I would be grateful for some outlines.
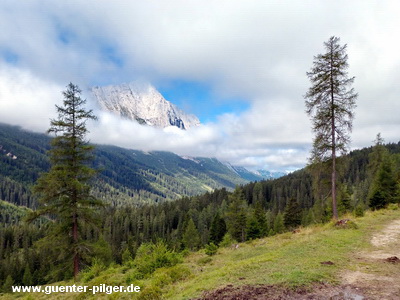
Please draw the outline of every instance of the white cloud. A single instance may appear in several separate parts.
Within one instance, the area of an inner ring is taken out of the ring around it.
[[[398,1],[226,1],[175,0],[169,1],[94,1],[38,1],[20,2],[5,0],[0,5],[0,26],[7,29],[0,32],[0,62],[5,53],[15,54],[14,67],[6,67],[4,60],[0,73],[0,116],[2,121],[40,130],[46,129],[56,101],[60,101],[60,92],[70,80],[84,88],[93,84],[105,84],[127,82],[141,77],[156,84],[177,80],[198,81],[208,84],[218,95],[244,98],[250,102],[250,109],[238,115],[221,115],[217,123],[204,125],[197,129],[183,132],[172,128],[162,130],[140,126],[101,113],[100,123],[92,129],[92,140],[134,148],[167,150],[189,155],[208,155],[253,167],[260,166],[277,169],[305,164],[312,138],[310,122],[304,112],[304,95],[310,85],[305,74],[311,68],[313,56],[324,51],[323,44],[331,35],[341,36],[342,43],[347,43],[351,76],[356,76],[355,87],[359,95],[353,134],[353,147],[369,146],[377,133],[381,132],[386,141],[398,142],[400,120],[397,115],[400,110],[398,76],[400,72],[400,44],[396,38],[400,33],[400,22],[398,16],[400,5]]]

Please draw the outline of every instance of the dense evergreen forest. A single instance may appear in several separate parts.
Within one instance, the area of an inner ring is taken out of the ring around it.
[[[239,186],[232,192],[224,188],[214,190],[198,196],[182,197],[174,201],[155,203],[130,204],[125,201],[122,207],[118,201],[109,201],[106,207],[98,211],[100,223],[99,227],[88,226],[84,228],[85,239],[91,242],[91,255],[83,259],[82,266],[89,266],[95,261],[108,265],[112,263],[120,263],[129,258],[134,258],[142,243],[155,243],[160,240],[164,241],[170,249],[181,251],[185,249],[194,250],[203,247],[217,247],[221,244],[239,242],[279,233],[313,223],[329,221],[332,217],[330,196],[329,163],[310,166],[275,180],[261,181]],[[400,151],[400,143],[384,145],[378,140],[375,146],[353,151],[338,159],[338,206],[340,214],[350,213],[360,215],[367,209],[378,209],[399,201]],[[58,268],[55,262],[58,255],[49,247],[40,245],[40,240],[45,234],[49,219],[43,218],[29,225],[22,220],[28,209],[1,201],[0,226],[0,280],[5,292],[11,281],[17,284],[42,284],[72,277],[72,272],[67,269]],[[29,188],[30,178],[35,179],[34,170],[27,170],[11,177],[11,170],[6,179],[3,172],[1,196],[4,200],[32,207],[32,200]],[[102,183],[95,182],[93,192],[98,198],[105,191],[97,188],[98,184],[108,184],[104,178]],[[108,197],[113,198],[114,188],[110,185]],[[38,152],[45,153],[46,148],[38,148]],[[47,163],[45,159],[40,159],[44,167]],[[30,139],[24,139],[23,143],[28,143]],[[124,157],[120,157],[122,166]],[[23,179],[15,181],[18,176]]]

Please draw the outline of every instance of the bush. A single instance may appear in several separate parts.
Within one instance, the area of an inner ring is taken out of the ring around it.
[[[150,243],[145,243],[140,246],[138,250],[135,258],[133,264],[136,269],[138,273],[139,279],[140,279],[152,273],[157,269],[163,267],[169,267],[175,265],[181,261],[181,256],[177,253],[168,249],[166,245],[162,242],[157,242],[156,244]]]
[[[92,266],[91,266],[82,272],[81,272],[80,276],[82,281],[84,282],[88,282],[99,275],[100,273],[106,269],[106,268],[102,260],[95,258],[94,257]]]
[[[233,244],[237,243],[237,241],[231,237],[230,233],[226,233],[223,238],[220,244],[221,247],[229,247]]]
[[[215,255],[217,253],[218,247],[218,246],[211,242],[207,245],[206,245],[205,249],[205,253],[210,256]]]
[[[354,211],[354,216],[357,217],[363,217],[365,212],[364,211],[363,207],[359,205],[357,206],[356,207]]]
[[[399,208],[399,204],[395,203],[391,203],[388,205],[388,209],[391,210],[398,210]]]

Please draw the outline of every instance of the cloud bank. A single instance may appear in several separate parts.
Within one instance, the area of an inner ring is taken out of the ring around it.
[[[100,117],[99,123],[92,126],[90,138],[93,142],[114,144],[135,149],[172,151],[182,155],[211,156],[249,167],[276,170],[299,168],[305,164],[312,141],[311,124],[304,112],[304,95],[310,85],[305,74],[311,68],[313,56],[323,52],[323,44],[332,34],[341,37],[341,43],[348,43],[349,74],[356,77],[354,88],[359,93],[352,137],[352,148],[370,145],[379,131],[387,142],[398,142],[399,114],[400,108],[398,79],[400,70],[400,44],[396,38],[400,32],[399,18],[400,4],[396,1],[337,1],[333,2],[311,1],[180,1],[121,1],[40,1],[18,2],[6,0],[0,4],[0,26],[7,29],[0,31],[0,121],[20,125],[35,131],[45,131],[55,111],[53,105],[62,101],[61,92],[70,80],[85,90],[94,85],[116,84],[139,79],[150,81],[156,86],[179,80],[199,82],[207,86],[219,97],[239,97],[249,102],[249,109],[236,114],[222,113],[217,120],[190,131],[181,131],[169,128],[163,130],[140,126],[129,121],[119,120],[105,112],[96,112]]]

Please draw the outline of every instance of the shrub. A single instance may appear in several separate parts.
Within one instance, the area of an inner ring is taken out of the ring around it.
[[[365,212],[364,211],[363,207],[359,205],[357,206],[356,207],[354,211],[354,216],[357,217],[363,217]]]
[[[166,245],[162,242],[157,242],[156,244],[150,243],[145,243],[141,245],[137,251],[137,253],[133,263],[138,273],[139,279],[144,277],[152,273],[157,269],[163,267],[169,267],[175,265],[181,261],[181,256],[177,253],[168,249]]]
[[[80,275],[81,279],[83,282],[87,282],[96,277],[103,271],[106,269],[106,268],[102,260],[95,258],[93,260],[93,264],[88,268],[81,273]]]
[[[238,242],[234,239],[232,237],[230,233],[226,233],[223,238],[220,244],[221,247],[229,247],[233,244]]]
[[[210,256],[215,255],[217,253],[218,247],[218,246],[211,242],[207,245],[206,245],[205,249],[205,253]]]

